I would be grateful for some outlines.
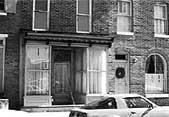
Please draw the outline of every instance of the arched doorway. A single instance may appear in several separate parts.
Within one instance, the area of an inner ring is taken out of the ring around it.
[[[163,56],[159,55],[161,54],[153,53],[155,54],[152,54],[148,57],[146,62],[145,77],[145,93],[148,94],[161,94],[166,92],[167,86],[167,68],[166,61]]]

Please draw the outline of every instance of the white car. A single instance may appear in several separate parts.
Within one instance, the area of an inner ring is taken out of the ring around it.
[[[99,100],[94,101],[88,104],[81,108],[73,109],[71,111],[69,117],[169,117],[169,107],[162,107],[158,106],[146,98],[140,95],[134,94],[120,94],[118,95],[107,95],[103,97]]]

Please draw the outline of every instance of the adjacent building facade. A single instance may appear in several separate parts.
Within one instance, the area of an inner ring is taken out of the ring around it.
[[[1,60],[0,95],[3,98],[8,98],[10,103],[9,107],[17,109],[28,106],[46,106],[72,104],[83,104],[95,98],[108,93],[116,94],[119,93],[137,93],[148,97],[157,96],[163,96],[168,97],[169,86],[168,81],[168,52],[169,54],[168,41],[168,6],[169,2],[166,0],[84,0],[19,0],[15,1],[7,0],[0,2],[0,33],[1,52],[0,56]]]

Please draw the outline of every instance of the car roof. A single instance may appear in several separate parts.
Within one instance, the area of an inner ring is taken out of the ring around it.
[[[134,97],[143,97],[141,95],[137,94],[107,94],[102,97],[108,97],[121,98]]]

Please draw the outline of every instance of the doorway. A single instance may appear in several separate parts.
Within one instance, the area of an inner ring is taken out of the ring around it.
[[[71,64],[71,50],[63,50],[53,49],[52,54],[52,73],[51,86],[53,102],[51,103],[54,105],[64,104],[68,104],[72,103],[71,98],[72,87],[71,84],[71,74],[70,70]]]

